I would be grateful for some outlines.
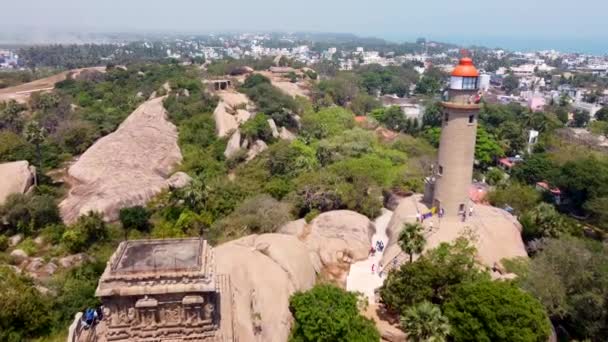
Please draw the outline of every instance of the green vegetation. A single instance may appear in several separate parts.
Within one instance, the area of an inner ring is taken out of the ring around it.
[[[475,261],[475,248],[471,246],[468,240],[461,238],[452,244],[444,243],[423,255],[414,262],[404,264],[394,272],[390,272],[380,291],[380,296],[389,309],[402,314],[411,306],[426,301],[436,304],[441,305],[450,297],[456,287],[465,282],[469,282],[487,278],[487,274],[479,269]]]
[[[406,310],[401,318],[401,326],[407,333],[408,340],[415,342],[428,342],[426,341],[442,342],[446,341],[451,329],[448,319],[442,314],[441,310],[438,306],[425,301],[417,305]]]
[[[135,206],[133,207],[122,208],[119,213],[119,219],[122,225],[123,229],[127,230],[130,229],[136,229],[140,231],[145,231],[149,229],[149,225],[150,213],[148,209],[144,207],[140,206]]]
[[[477,252],[467,239],[461,237],[451,244],[445,243],[421,256],[415,261],[403,264],[400,269],[390,272],[380,291],[380,295],[387,308],[401,316],[401,323],[409,338],[415,341],[444,341],[448,340],[461,341],[546,341],[550,332],[549,320],[542,305],[532,296],[510,283],[490,280],[489,274],[476,263],[475,258]]]
[[[48,333],[51,329],[52,323],[52,317],[48,315],[50,308],[50,304],[49,300],[35,289],[31,280],[17,274],[9,268],[4,266],[0,266],[0,341],[17,342],[30,338]]]
[[[420,254],[423,250],[426,242],[423,234],[424,228],[421,224],[415,223],[406,223],[401,231],[399,235],[398,243],[403,252],[409,255],[410,264],[413,260],[414,254]]]
[[[608,254],[605,246],[597,242],[567,237],[548,240],[535,258],[531,261],[528,274],[522,281],[522,287],[539,299],[546,309],[553,321],[566,327],[571,339],[601,341],[608,339],[608,330],[606,318],[608,314],[606,309],[608,270]]]
[[[541,304],[529,294],[508,283],[500,281],[483,281],[474,283],[464,284],[456,289],[452,296],[444,306],[444,311],[452,326],[451,335],[455,341],[516,341],[527,342],[531,341],[542,342],[547,341],[551,330],[549,321]]]
[[[331,285],[317,285],[307,292],[296,292],[290,299],[290,310],[295,320],[289,340],[293,342],[320,341],[327,342],[333,341],[364,342],[374,342],[379,340],[380,336],[373,322],[363,317],[359,312],[356,295]]]

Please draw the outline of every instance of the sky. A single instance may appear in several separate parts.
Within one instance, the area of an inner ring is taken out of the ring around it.
[[[301,1],[283,0],[37,0],[1,0],[0,30],[5,34],[27,28],[41,34],[65,30],[99,31],[176,32],[200,33],[226,31],[297,31],[353,33],[364,36],[373,36],[396,41],[410,41],[420,37],[464,44],[481,44],[493,47],[514,45],[548,47],[552,44],[568,47],[587,46],[608,54],[608,0],[602,0],[429,0],[307,0]]]

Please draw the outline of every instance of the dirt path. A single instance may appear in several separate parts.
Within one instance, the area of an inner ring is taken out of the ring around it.
[[[346,287],[348,291],[361,292],[367,297],[370,303],[375,303],[375,298],[374,293],[375,289],[381,286],[386,276],[384,272],[380,278],[378,271],[378,266],[383,256],[383,252],[376,252],[373,256],[369,255],[368,259],[352,264],[347,279],[347,283]],[[376,232],[372,238],[372,243],[375,247],[376,241],[382,241],[386,247],[389,241],[386,231],[388,225],[394,212],[382,208],[382,215],[374,221]],[[372,265],[375,265],[373,274],[372,272]]]
[[[77,75],[86,70],[95,70],[101,72],[105,72],[106,68],[104,67],[89,67],[91,68],[72,69],[74,70],[65,71],[52,76],[36,80],[35,81],[8,88],[0,89],[0,102],[7,101],[12,99],[25,104],[33,92],[46,91],[54,89],[56,83],[63,81],[67,78],[68,74],[72,73],[73,75]]]

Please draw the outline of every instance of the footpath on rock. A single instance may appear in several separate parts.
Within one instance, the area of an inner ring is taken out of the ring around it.
[[[352,264],[346,280],[346,290],[353,292],[360,292],[364,294],[370,303],[375,303],[375,290],[381,286],[387,274],[381,272],[382,268],[379,265],[382,259],[384,250],[382,251],[377,251],[366,259]],[[386,246],[389,240],[386,231],[393,214],[391,210],[382,209],[382,215],[377,218],[374,222],[376,232],[372,237],[372,244],[374,247],[379,240]],[[372,264],[375,270],[372,273]]]

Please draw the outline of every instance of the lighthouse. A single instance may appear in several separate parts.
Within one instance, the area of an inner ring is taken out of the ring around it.
[[[463,57],[451,74],[449,88],[444,96],[444,100],[441,104],[443,110],[442,125],[438,156],[438,162],[433,171],[432,198],[432,206],[438,209],[443,209],[444,217],[455,217],[464,213],[468,210],[469,202],[469,190],[472,180],[478,116],[480,107],[479,74],[471,58]]]

